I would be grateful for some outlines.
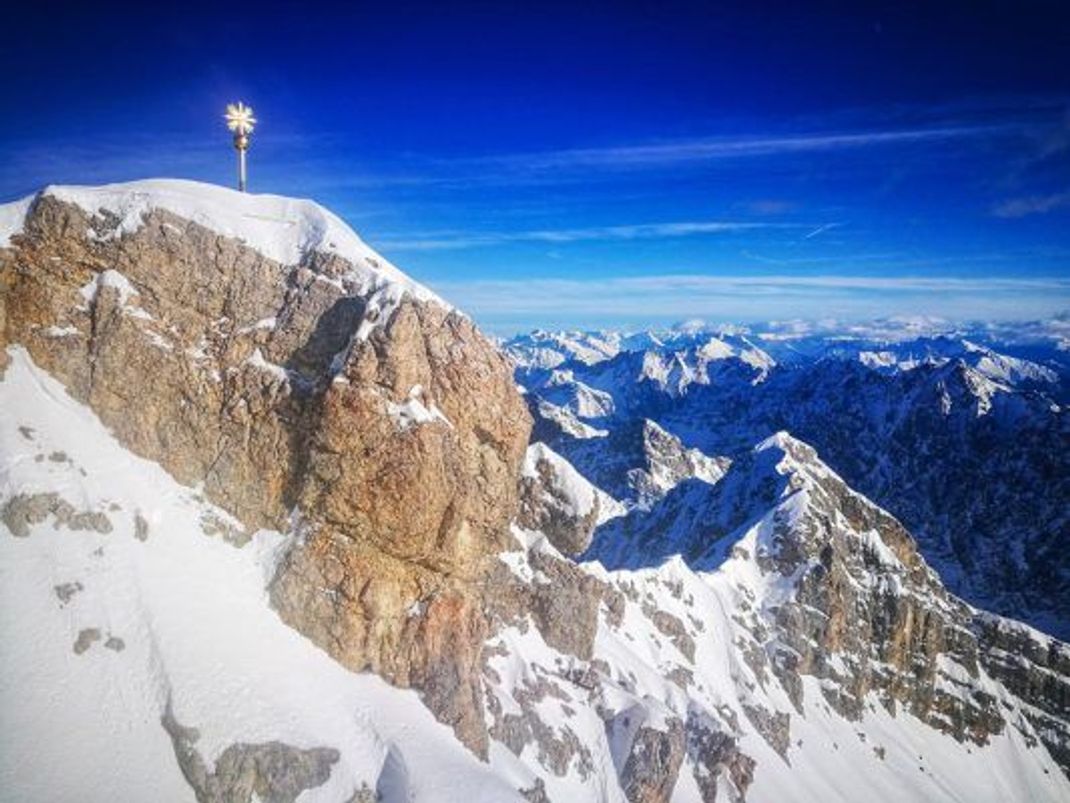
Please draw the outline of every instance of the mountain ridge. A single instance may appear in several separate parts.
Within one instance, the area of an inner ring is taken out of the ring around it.
[[[583,369],[555,375],[569,411],[516,386],[513,364],[466,317],[376,267],[314,246],[278,216],[265,222],[298,260],[285,265],[241,238],[211,202],[183,216],[139,196],[136,187],[103,207],[40,194],[0,255],[0,425],[0,635],[17,647],[0,679],[0,701],[13,722],[0,754],[0,776],[20,799],[121,799],[132,791],[169,799],[232,801],[575,800],[640,803],[805,799],[1060,799],[1070,793],[1070,662],[1063,644],[991,615],[980,617],[944,589],[901,524],[826,468],[811,445],[784,433],[764,441],[752,459],[720,460],[656,421],[637,420],[619,464],[621,499],[591,483],[590,466],[530,439],[533,413],[554,408],[578,440],[609,437],[629,404],[597,405],[598,397],[569,391]],[[648,522],[688,493],[711,499],[707,512],[683,525],[684,558],[660,528],[639,566],[610,568],[589,558],[627,544],[623,522]],[[754,390],[770,383],[759,358],[733,374],[695,373],[676,398],[688,399],[711,377]],[[720,366],[740,354],[709,347],[702,356]],[[718,540],[702,527],[735,522]],[[65,764],[38,746],[61,744]]]
[[[643,346],[641,351],[622,351],[588,366],[571,359],[565,348],[555,368],[546,370],[546,347],[522,337],[506,344],[536,420],[536,434],[608,489],[619,485],[619,479],[603,478],[605,466],[612,464],[613,439],[639,422],[652,421],[705,455],[729,460],[777,430],[785,429],[815,445],[829,463],[861,491],[903,519],[955,591],[979,605],[1022,618],[1065,637],[1070,619],[1070,571],[1057,546],[1070,530],[1065,508],[1070,432],[1064,400],[1070,377],[1059,339],[1025,357],[1010,356],[966,336],[883,341],[836,335],[809,337],[806,352],[778,353],[775,365],[761,370],[729,354],[711,375],[693,361],[686,387],[669,386],[635,367],[666,354],[687,358],[708,342],[723,342],[718,332],[690,331],[663,338],[673,345]],[[570,389],[591,386],[605,396],[600,415],[571,403]],[[529,350],[538,350],[538,360],[526,360]]]

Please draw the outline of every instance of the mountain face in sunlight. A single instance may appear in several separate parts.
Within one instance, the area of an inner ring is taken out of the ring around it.
[[[727,462],[778,430],[786,430],[808,442],[851,485],[897,516],[918,540],[921,551],[953,592],[977,605],[1023,620],[1064,639],[1070,635],[1070,565],[1063,544],[1070,529],[1070,433],[1065,404],[1070,398],[1070,356],[1065,322],[941,332],[937,322],[904,321],[812,333],[757,327],[751,332],[686,329],[656,333],[537,333],[507,342],[536,418],[536,434],[617,498],[641,508],[650,508],[648,494],[632,480],[651,455],[624,443],[624,433],[655,425],[706,457]]]
[[[0,210],[0,626],[6,653],[0,680],[0,795],[19,800],[166,800],[354,803],[418,801],[855,801],[1062,800],[1070,797],[1070,650],[1054,637],[1065,620],[1065,558],[1054,545],[1065,530],[1065,359],[1048,340],[1006,349],[975,335],[926,340],[688,332],[584,335],[540,333],[497,347],[472,321],[377,254],[333,214],[310,202],[162,180],[94,188],[53,187]]]

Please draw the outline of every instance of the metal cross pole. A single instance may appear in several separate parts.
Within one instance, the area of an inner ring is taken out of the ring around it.
[[[235,135],[235,146],[238,152],[238,189],[242,192],[246,192],[247,178],[247,163],[246,154],[249,142],[248,137],[240,136]]]
[[[253,110],[239,101],[234,104],[228,104],[225,117],[228,127],[234,134],[234,146],[238,153],[238,190],[244,192],[246,189],[247,178],[246,163],[246,153],[250,144],[250,136],[257,122],[253,114]]]

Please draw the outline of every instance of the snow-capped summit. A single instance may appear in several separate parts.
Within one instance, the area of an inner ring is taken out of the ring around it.
[[[678,597],[689,598],[697,575],[726,620],[703,622],[717,632],[707,637],[705,628],[685,629],[701,648],[708,641],[734,644],[743,660],[726,670],[737,684],[748,720],[794,769],[784,779],[801,781],[807,774],[799,768],[811,737],[794,741],[796,719],[815,720],[814,708],[837,714],[856,724],[855,738],[879,751],[873,715],[883,709],[941,731],[964,745],[992,744],[993,732],[985,735],[1009,702],[998,683],[1049,682],[1053,689],[1011,715],[1011,721],[1030,722],[1055,755],[1061,753],[1070,736],[1058,698],[1070,688],[1070,679],[1051,670],[1070,657],[1065,646],[1015,623],[972,610],[947,592],[900,522],[849,487],[808,444],[780,430],[737,459],[721,479],[712,484],[693,481],[678,485],[649,510],[637,509],[600,527],[585,557],[611,570],[618,582],[647,573],[678,584]],[[935,789],[892,792],[876,783],[871,795],[927,799],[943,795]],[[915,753],[924,773],[932,754],[923,749]],[[840,790],[855,769],[843,766]],[[780,727],[790,727],[793,738],[786,738]],[[996,725],[1003,739],[1011,731]]]
[[[0,370],[24,351],[27,361],[59,383],[110,430],[119,447],[151,461],[227,515],[190,513],[185,532],[215,535],[241,549],[260,528],[286,532],[285,559],[270,567],[256,601],[351,671],[372,670],[424,695],[430,711],[476,754],[485,753],[488,740],[475,668],[482,641],[480,571],[505,543],[530,422],[505,358],[471,323],[368,250],[336,217],[309,202],[243,194],[184,182],[165,181],[91,189],[52,188],[35,197],[9,247],[0,251]],[[100,495],[85,497],[75,468],[55,475],[56,486],[14,487],[4,501],[9,529],[32,532],[36,524],[107,511]],[[167,722],[147,720],[156,735],[171,733],[179,756],[192,756],[187,727],[205,732],[234,725],[223,710],[194,723],[183,695],[168,696],[166,665],[157,679],[137,681]],[[34,434],[33,404],[4,408],[13,439]],[[242,799],[205,791],[213,769],[183,768],[201,799]],[[32,539],[25,559],[56,560],[51,542]],[[125,563],[115,582],[129,588],[146,580]],[[88,587],[92,561],[63,581]],[[138,495],[144,517],[174,515]],[[444,660],[465,679],[459,684],[434,670]],[[382,622],[411,622],[404,639]],[[16,385],[33,382],[32,374],[10,372]],[[204,761],[214,761],[213,743],[204,745]],[[267,799],[285,799],[269,789],[257,793]],[[273,741],[249,732],[249,744]],[[185,636],[197,637],[192,620]]]
[[[246,193],[212,184],[176,179],[150,179],[98,186],[53,185],[19,201],[0,206],[0,248],[9,245],[13,236],[21,233],[33,204],[44,197],[75,205],[98,222],[93,225],[93,236],[98,239],[115,238],[137,231],[151,211],[162,210],[228,238],[233,238],[284,266],[297,266],[315,254],[334,255],[350,263],[352,278],[371,288],[394,284],[416,299],[444,304],[434,293],[416,282],[368,246],[343,220],[313,201],[268,194]]]

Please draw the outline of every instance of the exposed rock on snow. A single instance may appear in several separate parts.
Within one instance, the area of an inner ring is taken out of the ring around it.
[[[672,554],[683,554],[694,565],[715,571],[742,595],[734,618],[745,629],[739,646],[760,677],[776,676],[798,713],[803,713],[804,675],[821,679],[821,694],[827,704],[849,721],[863,717],[866,706],[878,698],[890,711],[902,704],[915,716],[958,739],[985,745],[1008,721],[998,704],[1002,692],[980,673],[995,660],[991,633],[979,642],[973,631],[973,612],[945,591],[898,521],[847,488],[810,447],[782,433],[760,444],[749,458],[739,459],[717,485],[680,486],[650,511],[635,511],[599,530],[589,554],[610,566],[658,565]],[[760,709],[746,708],[752,723],[781,753],[789,748],[788,726]],[[1065,676],[1047,694],[1025,694],[1050,710],[1048,716],[1066,722]],[[1053,756],[1066,749],[1065,725],[1052,737]],[[1028,688],[1027,673],[1011,671],[1012,683]],[[1036,734],[1053,734],[1040,715]]]
[[[588,547],[595,526],[623,512],[622,506],[582,477],[570,464],[543,444],[535,443],[528,448],[520,478],[520,507],[517,520],[526,529],[543,532],[556,549],[567,555],[577,555]]]
[[[79,655],[85,652],[96,642],[100,641],[101,637],[101,631],[97,628],[85,628],[79,632],[76,640],[73,646],[74,653]]]
[[[677,719],[670,719],[666,731],[640,725],[631,738],[631,744],[621,773],[622,785],[626,796],[630,803],[659,803],[670,799],[676,783],[685,751],[686,739],[682,723]],[[629,723],[624,723],[624,727],[629,727]]]
[[[203,484],[205,494],[236,517],[238,526],[208,522],[204,529],[240,546],[257,527],[285,528],[296,505],[303,515],[304,539],[283,563],[271,593],[282,616],[354,670],[371,668],[400,685],[422,688],[431,707],[478,751],[487,748],[475,668],[483,637],[479,580],[504,544],[516,502],[516,476],[531,425],[506,361],[469,321],[377,256],[334,216],[311,203],[244,194],[190,183],[153,181],[94,189],[50,188],[37,197],[0,265],[4,280],[2,342],[22,342],[35,360],[92,407],[130,450],[155,460],[187,485]],[[397,410],[410,405],[417,386],[426,410],[437,410],[449,426],[396,426]],[[57,341],[40,333],[46,325],[73,325],[81,333]],[[127,314],[135,299],[144,315]],[[160,338],[176,346],[161,352]]]
[[[1023,624],[982,612],[975,612],[975,625],[982,648],[979,658],[986,671],[1010,691],[1029,704],[1023,708],[1023,715],[1033,724],[1040,739],[1065,771],[1070,775],[1070,646],[1042,634]]]
[[[30,533],[30,527],[47,519],[52,516],[55,529],[64,527],[74,531],[91,530],[101,533],[111,532],[113,526],[107,515],[99,511],[78,511],[68,502],[53,492],[33,494],[18,494],[5,501],[0,517],[13,536],[26,538]]]
[[[620,423],[608,433],[598,437],[555,439],[563,448],[566,459],[587,467],[589,480],[599,489],[630,505],[647,508],[683,481],[695,479],[707,484],[715,482],[722,476],[730,461],[724,458],[710,457],[697,449],[685,447],[680,440],[649,419]],[[544,415],[544,408],[538,408],[539,419]]]
[[[228,746],[216,760],[214,769],[210,770],[196,747],[200,735],[197,729],[181,725],[175,718],[169,702],[161,721],[174,746],[175,755],[185,777],[194,790],[198,803],[251,803],[256,800],[265,803],[294,803],[303,791],[322,785],[330,776],[331,768],[340,758],[338,750],[323,747],[304,750],[276,741],[260,744],[235,744]]]

